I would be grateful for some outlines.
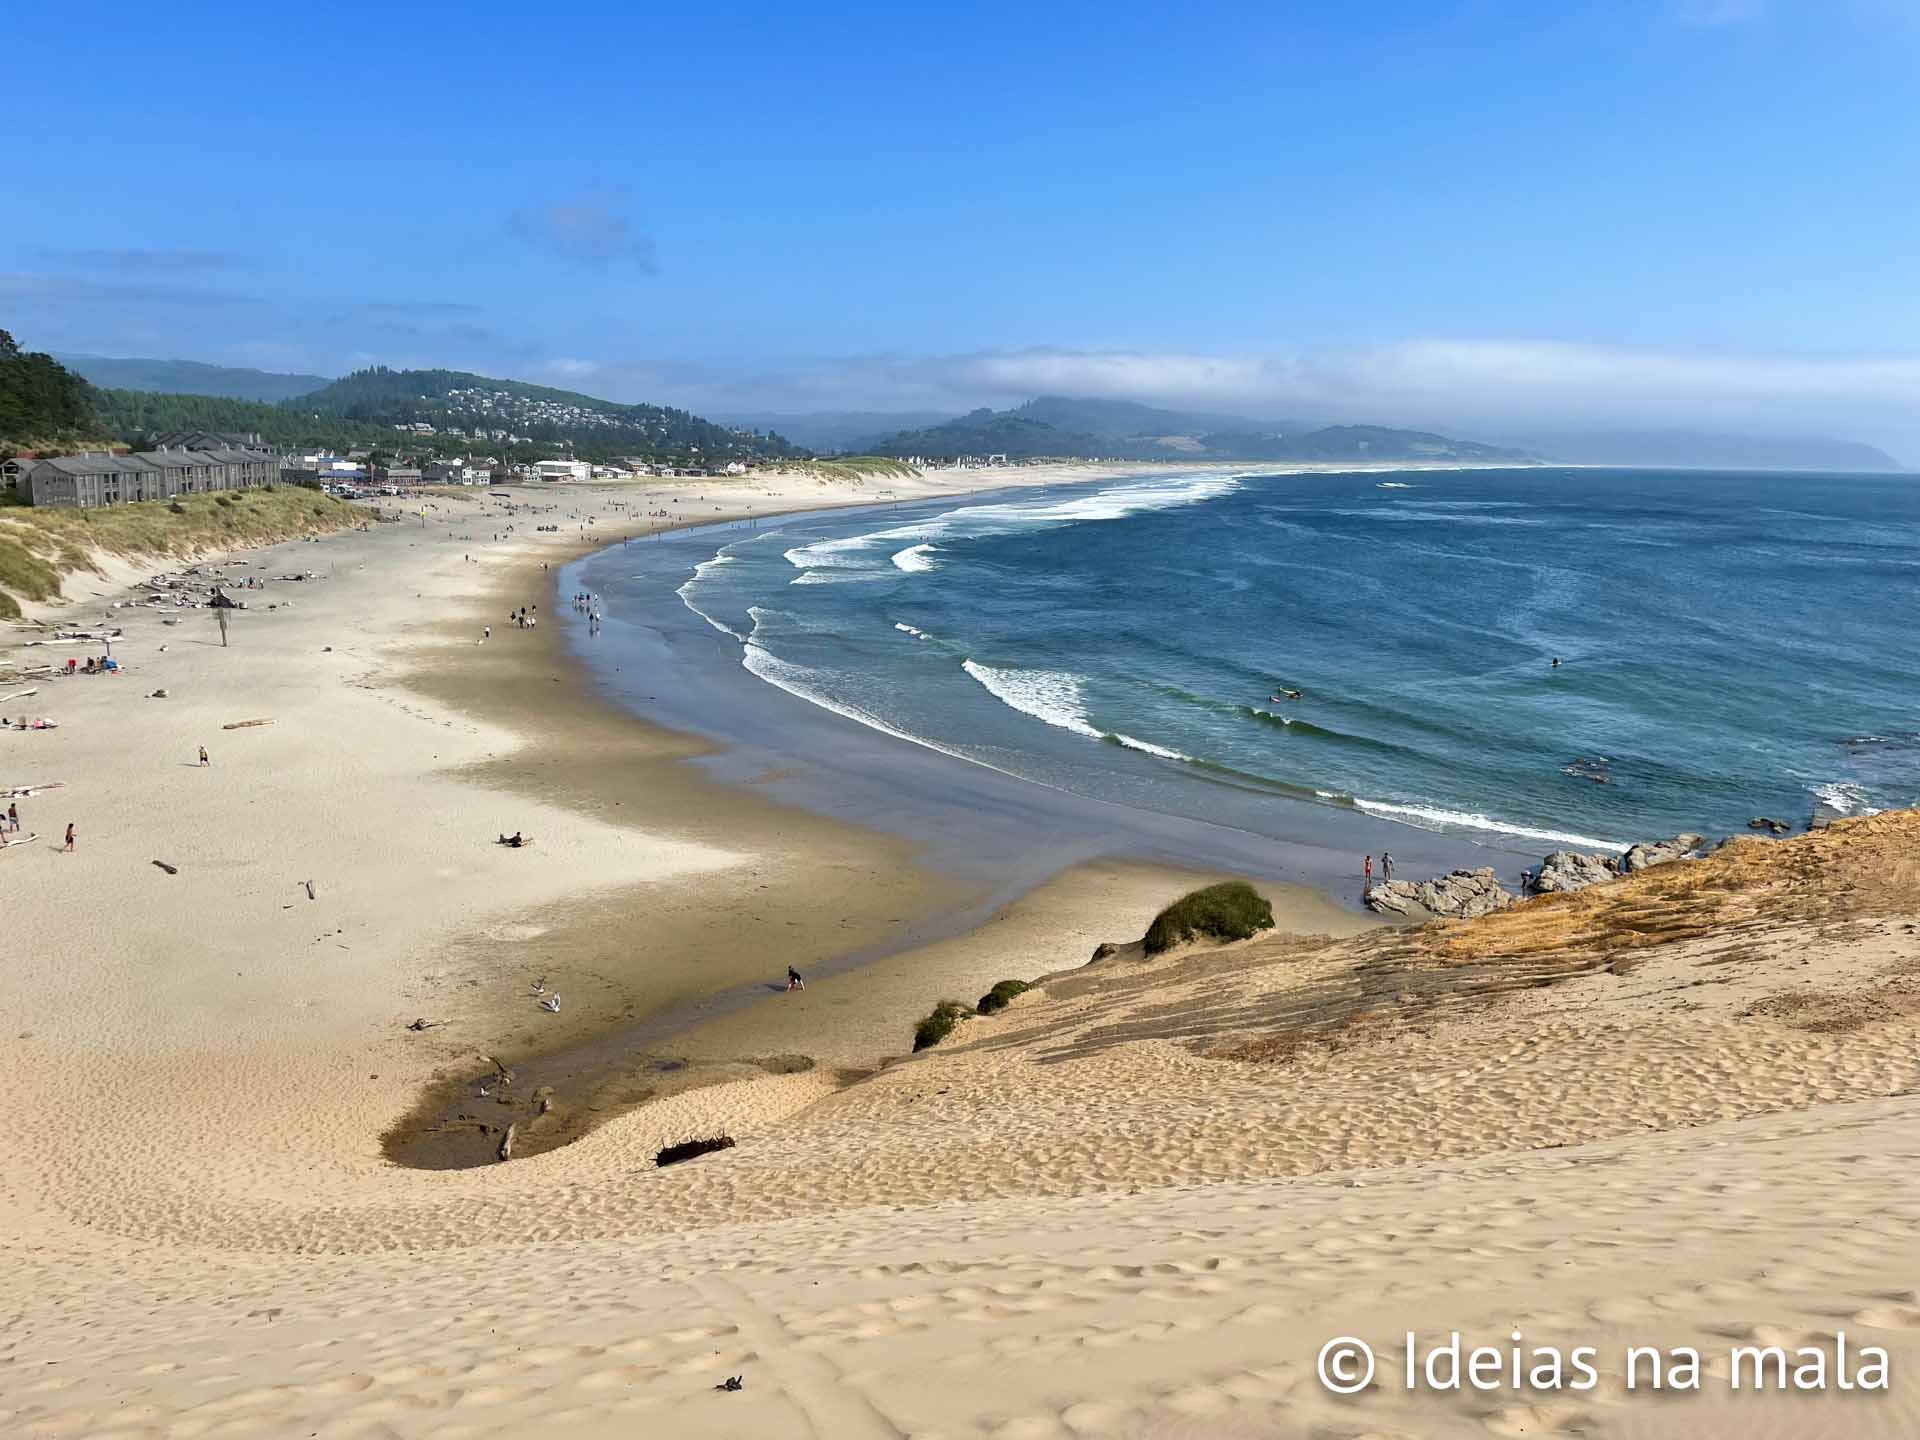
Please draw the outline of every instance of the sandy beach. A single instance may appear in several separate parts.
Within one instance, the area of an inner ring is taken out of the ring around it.
[[[1267,938],[1146,958],[1131,946],[1165,903],[1218,873],[1117,859],[1073,865],[1015,897],[933,867],[913,841],[805,812],[688,764],[706,744],[642,722],[594,692],[553,615],[564,561],[655,527],[973,490],[978,471],[863,486],[798,475],[433,497],[426,515],[237,557],[265,581],[222,641],[210,611],[107,610],[133,573],[71,583],[57,623],[122,625],[121,674],[51,681],[28,703],[60,728],[2,734],[5,786],[62,785],[16,802],[34,843],[0,852],[6,933],[0,1078],[15,1101],[1,1207],[0,1431],[25,1436],[979,1436],[1906,1435],[1920,1427],[1909,1371],[1920,1355],[1911,1160],[1920,1149],[1916,817],[1889,813],[1779,844],[1758,841],[1477,921],[1385,928],[1310,892],[1264,883],[1280,924]],[[1407,1387],[1403,1351],[1459,1331],[1475,1343],[1595,1347],[1596,1386]],[[393,1163],[382,1145],[434,1097],[526,1128],[512,1162],[438,1171]],[[1778,1345],[1837,1358],[1841,1338],[1891,1356],[1888,1390],[1735,1393],[1732,1347]],[[487,1076],[612,1036],[635,1063],[620,1083],[568,1091],[554,1111]],[[946,995],[970,999],[1003,977],[1039,982],[1005,1010],[908,1059],[911,1022]],[[1698,1347],[1698,1392],[1628,1387],[1625,1346]],[[1333,1336],[1363,1337],[1380,1356],[1376,1383],[1343,1397],[1315,1379],[1316,1353]],[[662,1171],[659,1146],[717,1133],[738,1147]],[[1104,472],[1032,467],[992,483],[1056,484]],[[786,964],[814,972],[804,993],[777,994]]]

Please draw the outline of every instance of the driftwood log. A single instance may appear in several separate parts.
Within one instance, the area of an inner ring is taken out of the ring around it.
[[[502,1163],[511,1159],[513,1145],[517,1128],[517,1124],[509,1124],[498,1150],[498,1158]]]
[[[177,867],[161,860],[154,859],[151,863],[165,872],[170,875],[174,875],[178,873]]]
[[[682,1162],[709,1153],[734,1147],[736,1142],[729,1136],[719,1136],[715,1138],[690,1140],[662,1148],[656,1153],[656,1167],[663,1167]]]

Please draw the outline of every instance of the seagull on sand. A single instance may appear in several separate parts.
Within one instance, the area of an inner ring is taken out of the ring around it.
[[[551,1013],[560,1013],[560,997],[556,993],[541,1000],[540,1007]]]

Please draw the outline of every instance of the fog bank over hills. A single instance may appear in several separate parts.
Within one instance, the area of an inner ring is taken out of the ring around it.
[[[822,452],[944,455],[1004,452],[1014,457],[1068,453],[1088,453],[1144,459],[1245,459],[1249,460],[1432,459],[1488,463],[1529,460],[1594,465],[1899,473],[1905,467],[1883,450],[1861,442],[1814,435],[1741,434],[1699,429],[1555,429],[1457,439],[1430,430],[1334,424],[1329,417],[1275,418],[1155,406],[1129,400],[1048,395],[1000,412],[983,407],[959,416],[932,411],[843,410],[808,413],[735,412],[722,415],[724,423],[773,429],[797,444]]]

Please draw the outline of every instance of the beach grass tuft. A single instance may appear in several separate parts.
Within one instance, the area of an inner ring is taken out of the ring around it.
[[[973,1014],[973,1009],[962,1002],[943,999],[916,1027],[913,1048],[915,1052],[934,1046],[950,1035],[959,1022]]]
[[[980,1015],[989,1015],[1005,1008],[1013,998],[1027,991],[1032,987],[1026,982],[1015,979],[1007,979],[996,983],[979,1001],[976,1008]]]
[[[1162,910],[1154,919],[1145,936],[1144,947],[1147,954],[1158,954],[1190,939],[1203,936],[1222,941],[1244,940],[1275,925],[1271,905],[1244,881],[1228,881],[1193,891]]]

